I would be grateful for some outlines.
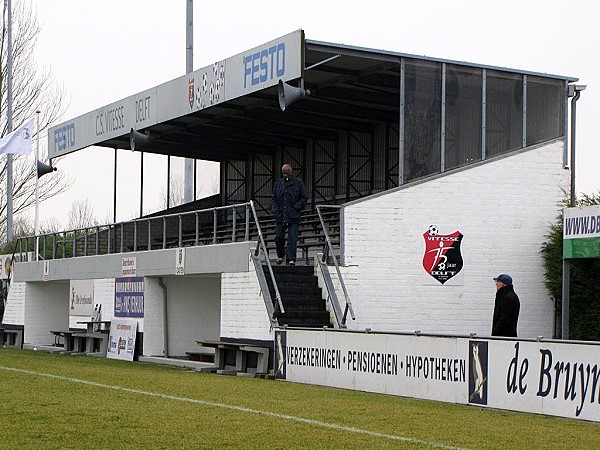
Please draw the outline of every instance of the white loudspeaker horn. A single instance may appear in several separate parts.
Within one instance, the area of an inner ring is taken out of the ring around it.
[[[284,82],[280,79],[278,83],[278,101],[281,111],[285,111],[286,107],[290,105],[300,98],[309,96],[311,94],[310,90],[296,87],[290,85]]]
[[[151,142],[149,131],[146,131],[146,133],[142,133],[135,130],[135,129],[131,128],[130,133],[130,149],[133,151],[141,148],[145,146]]]
[[[53,168],[50,162],[50,165],[45,164],[38,160],[37,161],[37,177],[38,179],[42,176],[57,170],[54,166]]]

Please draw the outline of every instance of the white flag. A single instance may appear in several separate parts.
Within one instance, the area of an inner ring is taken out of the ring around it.
[[[0,153],[8,153],[22,155],[27,155],[31,153],[31,145],[33,133],[33,126],[34,120],[32,117],[30,120],[24,123],[17,129],[0,139]]]

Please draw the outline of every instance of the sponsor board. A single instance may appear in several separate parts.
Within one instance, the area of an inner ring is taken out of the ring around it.
[[[572,208],[565,208],[563,216],[563,256],[565,259],[578,258],[596,258],[600,257],[600,205],[595,205],[586,207]]]
[[[69,316],[86,316],[91,317],[94,313],[94,279],[89,280],[70,280],[69,299]]]
[[[27,262],[34,261],[34,252],[23,252],[21,253],[15,253],[14,256],[12,254],[8,254],[0,255],[0,279],[6,279],[10,278],[11,273],[13,265],[20,262]]]
[[[275,334],[274,374],[276,378],[290,381],[456,403],[467,404],[596,421],[600,421],[600,345],[552,342],[473,339],[455,337],[321,331],[317,330],[277,330]]]
[[[137,260],[135,256],[133,257],[123,257],[122,262],[121,273],[122,277],[135,277],[137,274]]]
[[[133,361],[134,357],[137,331],[137,321],[124,319],[112,319],[107,346],[107,358],[112,359],[118,359],[122,360]]]
[[[185,275],[185,248],[177,248],[176,252],[175,269],[175,274],[178,275]]]
[[[50,128],[48,132],[48,157],[52,159],[101,142],[128,134],[132,128],[139,131],[162,122],[185,116],[193,112],[276,85],[280,79],[287,81],[302,77],[304,65],[304,34],[302,30],[297,30],[281,37],[162,84],[102,107]]]
[[[144,298],[145,284],[144,277],[123,277],[115,279],[114,317],[144,317]]]

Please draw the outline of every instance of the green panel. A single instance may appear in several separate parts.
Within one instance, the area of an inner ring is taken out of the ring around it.
[[[563,239],[563,258],[567,259],[578,258],[596,258],[600,257],[600,238],[582,238],[578,239]]]

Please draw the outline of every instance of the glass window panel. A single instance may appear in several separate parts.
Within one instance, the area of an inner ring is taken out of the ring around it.
[[[514,150],[522,147],[523,126],[522,121],[522,104],[523,92],[521,75],[511,74],[488,70],[486,78],[486,156],[492,156]]]
[[[445,145],[445,168],[449,169],[476,161],[481,160],[482,90],[482,70],[458,66],[446,65],[446,86]]]
[[[440,139],[441,105],[441,63],[417,63],[413,61],[407,61],[405,68],[405,101],[404,112],[405,120],[404,143],[404,179],[408,181],[428,175],[440,172],[440,152],[441,146]]]
[[[564,104],[566,97],[564,90],[564,81],[560,80],[555,80],[529,76],[527,79],[527,101],[526,105],[527,111],[526,125],[527,145],[531,145],[553,139],[564,135]]]

